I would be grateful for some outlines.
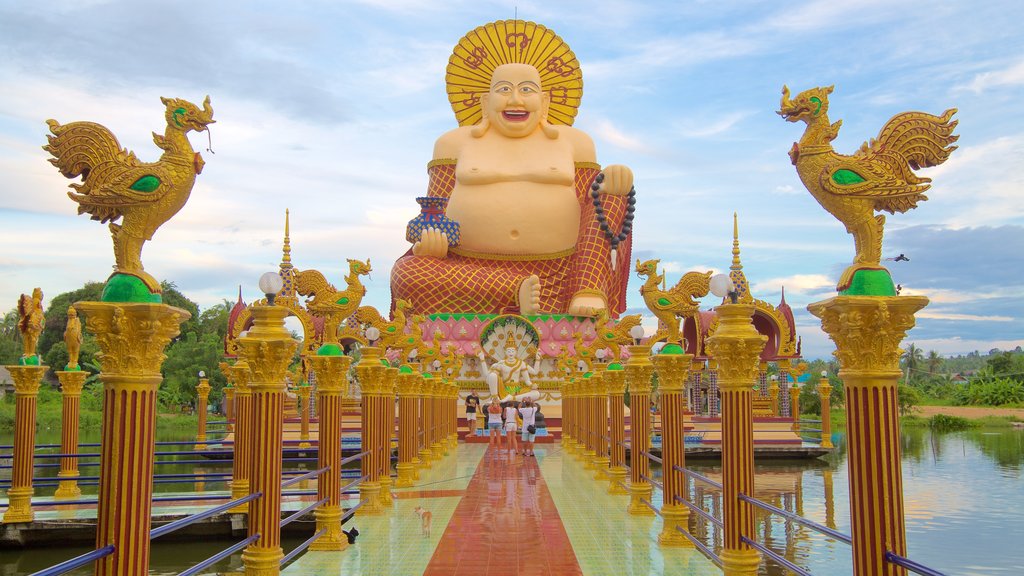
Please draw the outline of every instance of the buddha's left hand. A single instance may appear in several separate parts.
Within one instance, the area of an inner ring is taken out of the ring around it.
[[[627,196],[633,185],[633,174],[630,168],[624,165],[611,165],[606,167],[601,171],[604,176],[603,182],[600,185],[599,192],[606,194],[618,196]]]

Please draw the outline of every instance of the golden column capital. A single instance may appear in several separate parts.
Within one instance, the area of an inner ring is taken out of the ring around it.
[[[41,380],[49,366],[37,365],[10,365],[5,367],[10,372],[15,390],[15,397],[37,397]]]
[[[827,376],[821,376],[818,386],[821,410],[821,448],[834,448],[831,438],[830,396],[832,389]]]
[[[235,388],[232,386],[225,386],[223,389],[226,399],[230,401],[234,399],[235,392]]]
[[[757,378],[759,371],[759,357],[768,338],[758,333],[751,321],[754,305],[738,304],[724,304],[715,308],[719,321],[718,327],[713,335],[706,340],[706,348],[715,359],[718,365],[718,385],[721,390],[732,389],[750,388]]]
[[[246,336],[238,339],[242,355],[248,365],[251,376],[250,387],[253,392],[268,391],[276,392],[284,390],[287,370],[299,342],[292,338],[284,325],[284,320],[289,314],[289,309],[274,305],[253,305],[254,324]]]
[[[211,387],[207,378],[200,378],[196,388],[197,394],[200,399],[208,399],[209,394],[211,390]]]
[[[654,356],[652,361],[659,379],[659,389],[661,393],[680,393],[684,391],[693,356],[689,354],[679,354],[664,353]]]
[[[340,355],[318,355],[308,357],[316,377],[317,389],[320,394],[343,395],[346,391],[347,377],[352,361],[351,357]]]
[[[635,393],[639,394],[650,393],[652,386],[652,377],[654,373],[654,367],[650,359],[650,353],[651,347],[648,345],[634,345],[629,347],[630,357],[624,366],[626,378],[631,395]]]
[[[101,357],[103,364],[102,379],[108,376],[155,376],[159,379],[153,385],[160,382],[160,368],[165,357],[164,351],[168,343],[180,333],[180,325],[190,317],[190,312],[164,304],[142,303],[78,302],[74,306],[79,313],[85,315],[88,330],[94,334],[102,352]]]
[[[80,397],[85,382],[89,374],[84,371],[57,371],[56,373],[61,386],[61,390],[62,394],[68,397]]]
[[[626,387],[625,372],[622,370],[606,370],[602,376],[608,394],[624,394]]]
[[[822,321],[822,327],[836,344],[837,349],[835,354],[844,372],[856,371],[877,373],[882,372],[900,372],[899,361],[902,351],[899,346],[906,334],[915,324],[914,314],[930,302],[925,296],[896,296],[888,297],[866,296],[837,296],[827,300],[809,304],[807,310]]]
[[[233,365],[229,369],[230,378],[234,383],[235,394],[238,396],[251,395],[251,389],[250,385],[252,380],[252,373],[246,360],[240,359]]]

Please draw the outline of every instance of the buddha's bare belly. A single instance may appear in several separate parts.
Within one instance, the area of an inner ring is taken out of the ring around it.
[[[451,195],[445,214],[460,224],[460,248],[471,251],[492,254],[545,255],[568,250],[576,246],[580,220],[580,207],[572,187],[568,185],[530,182],[495,182],[481,185],[469,185],[457,183]]]

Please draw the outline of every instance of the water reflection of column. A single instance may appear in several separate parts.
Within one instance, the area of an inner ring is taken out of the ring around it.
[[[156,402],[157,389],[162,379],[160,371],[164,349],[171,339],[179,334],[179,325],[190,317],[189,312],[163,304],[143,303],[80,302],[74,305],[80,314],[87,316],[87,329],[95,335],[102,353],[103,367],[100,377],[104,384],[104,393],[99,492],[97,511],[96,549],[112,545],[116,551],[95,563],[95,575],[142,576],[148,573],[153,483],[142,479],[152,479],[154,465]]]
[[[832,471],[831,468],[826,468],[823,472],[825,511],[825,523],[827,527],[835,529],[835,510],[834,495]]]
[[[625,366],[626,376],[630,394],[631,422],[630,458],[631,476],[629,487],[631,498],[627,511],[633,515],[650,516],[654,513],[642,500],[650,500],[653,489],[651,484],[643,476],[650,476],[650,461],[646,453],[650,451],[650,431],[649,406],[654,368],[650,360],[650,345],[636,345],[630,347],[630,357]]]
[[[342,442],[343,397],[347,384],[347,376],[352,359],[343,355],[339,346],[325,345],[310,361],[317,378],[317,389],[319,400],[320,425],[318,431],[318,469],[329,468],[317,480],[317,499],[328,499],[315,512],[317,531],[325,530],[324,534],[311,545],[310,550],[339,551],[348,548],[347,537],[342,533],[341,518]]]
[[[252,456],[254,429],[254,424],[252,408],[252,397],[250,385],[251,375],[247,361],[241,360],[229,368],[231,377],[235,384],[235,408],[236,424],[234,436],[231,489],[232,499],[238,499],[250,494],[250,477],[252,470]],[[241,504],[230,510],[231,513],[248,513],[250,504]]]
[[[607,388],[609,412],[609,466],[607,474],[609,479],[608,494],[626,494],[628,490],[623,486],[627,472],[625,466],[625,449],[623,445],[625,438],[624,410],[625,374],[620,364],[614,362],[606,370],[603,376]]]
[[[697,538],[706,543],[707,543],[708,530],[707,530],[709,522],[698,516],[694,519],[696,520],[693,533]],[[702,509],[707,510],[706,498],[703,484],[694,482],[694,491],[693,502]]]
[[[755,575],[760,561],[760,554],[742,541],[742,537],[754,538],[754,511],[751,505],[738,499],[740,494],[753,496],[754,481],[752,423],[753,418],[751,382],[755,380],[759,366],[758,359],[767,338],[757,332],[752,323],[753,305],[739,304],[722,304],[715,309],[720,323],[714,334],[707,341],[707,349],[719,363],[722,377],[720,384],[723,404],[722,419],[722,449],[725,546],[720,555],[726,575]]]
[[[62,402],[61,453],[71,455],[77,454],[79,431],[79,407],[82,389],[88,373],[80,370],[73,371],[58,371],[57,376],[61,384]],[[78,458],[73,456],[60,459],[59,486],[54,495],[54,499],[71,498],[76,498],[81,495],[81,491],[77,484],[77,479],[79,475],[78,464]]]
[[[914,314],[929,303],[924,296],[838,296],[809,305],[808,310],[822,320],[822,326],[836,344],[846,398],[848,457],[854,575],[905,575],[905,570],[883,560],[886,552],[907,556],[903,499],[897,384],[901,374],[899,345],[915,322]]]
[[[254,325],[247,335],[239,339],[243,356],[249,365],[252,375],[251,385],[253,410],[254,433],[252,443],[253,470],[250,480],[251,490],[263,496],[251,502],[248,523],[248,536],[259,535],[259,539],[249,545],[241,555],[248,576],[277,575],[280,570],[280,562],[283,557],[280,535],[281,490],[284,415],[285,373],[298,344],[284,327],[284,319],[290,312],[285,308],[273,305],[255,305],[253,309]]]
[[[677,502],[676,497],[686,499],[688,495],[685,490],[685,475],[675,467],[685,468],[684,438],[685,420],[685,385],[693,355],[684,354],[681,346],[670,344],[665,346],[653,360],[658,375],[662,406],[662,461],[663,497],[662,508],[663,528],[657,540],[661,546],[679,546],[692,547],[690,541],[676,529],[677,524],[688,528],[689,509],[684,505]]]
[[[710,507],[712,516],[718,518],[722,518],[721,492],[713,492],[711,495],[711,507]],[[716,550],[722,548],[723,534],[723,529],[712,524],[712,549]]]
[[[9,504],[3,516],[3,523],[31,522],[34,517],[31,501],[34,490],[32,484],[33,479],[37,405],[40,382],[48,367],[44,366],[31,366],[11,365],[6,367],[14,380],[15,396],[15,431],[11,488],[8,490]],[[150,465],[152,468],[152,453],[150,453]]]

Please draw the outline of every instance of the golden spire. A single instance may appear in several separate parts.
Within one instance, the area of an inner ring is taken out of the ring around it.
[[[740,250],[738,236],[738,217],[736,212],[734,212],[733,231],[732,263],[730,267],[730,276],[736,288],[740,302],[749,303],[754,301],[749,291],[749,284],[742,270],[743,267],[740,258]]]
[[[286,209],[286,218],[282,260],[280,266],[281,272],[293,268],[290,255],[291,250],[290,245],[289,222],[290,215],[289,214],[289,209]]]

